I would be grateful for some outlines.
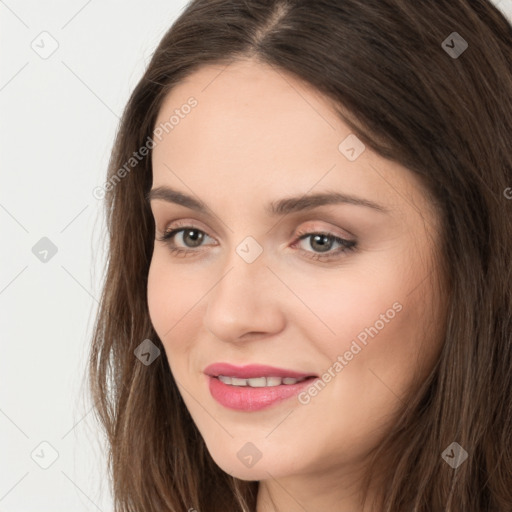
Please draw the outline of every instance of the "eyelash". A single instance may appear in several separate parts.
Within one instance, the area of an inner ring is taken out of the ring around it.
[[[351,252],[357,250],[357,242],[341,238],[329,232],[314,232],[298,231],[297,237],[291,246],[294,246],[303,239],[317,235],[322,235],[327,237],[342,246],[337,250],[326,254],[320,253],[314,253],[311,256],[311,251],[300,250],[310,255],[306,256],[311,260],[330,261],[334,257],[338,257],[345,253]],[[166,232],[160,237],[156,239],[169,245],[171,254],[178,256],[185,257],[190,253],[199,252],[193,249],[186,249],[177,247],[171,239],[177,234],[188,230],[192,230],[209,236],[206,232],[190,225],[176,226]]]

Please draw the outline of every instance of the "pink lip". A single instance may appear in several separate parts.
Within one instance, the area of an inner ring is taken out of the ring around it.
[[[272,376],[284,378],[289,377],[299,379],[305,377],[317,376],[312,373],[305,373],[264,365],[256,365],[236,366],[226,363],[215,363],[208,366],[204,369],[204,374],[214,377],[221,375],[246,379],[260,377],[270,377]]]
[[[216,363],[205,368],[204,372],[207,376],[209,389],[213,398],[222,405],[231,409],[250,412],[260,410],[287,399],[297,394],[304,388],[310,385],[316,379],[315,375],[263,365],[249,365],[241,367],[235,366],[225,363]],[[293,384],[255,388],[248,386],[234,386],[223,383],[218,379],[218,375],[221,375],[245,379],[259,377],[289,377],[298,379],[306,377],[303,381]]]
[[[270,387],[253,388],[249,386],[234,386],[223,383],[217,377],[207,376],[210,393],[215,400],[224,406],[231,409],[250,412],[257,411],[289,398],[297,394],[304,388],[312,384],[316,377],[309,378],[296,384],[274,386]]]

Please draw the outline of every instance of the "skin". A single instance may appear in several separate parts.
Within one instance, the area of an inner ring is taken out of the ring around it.
[[[416,175],[396,163],[381,158],[367,147],[355,161],[349,161],[337,147],[352,131],[335,114],[330,103],[315,90],[286,73],[253,60],[202,67],[168,94],[155,124],[163,123],[193,95],[199,104],[153,148],[153,188],[167,185],[206,203],[211,216],[159,199],[150,201],[158,238],[173,227],[191,226],[206,234],[198,247],[183,231],[174,236],[175,245],[190,252],[186,256],[171,254],[170,244],[156,239],[148,280],[148,304],[152,323],[164,346],[173,376],[213,459],[224,471],[244,480],[260,480],[257,512],[318,510],[363,511],[359,501],[360,475],[369,450],[377,446],[391,425],[407,394],[424,379],[434,364],[441,345],[440,317],[443,307],[435,286],[437,271],[434,245],[439,233],[439,219]],[[258,412],[233,411],[220,405],[210,395],[203,369],[216,361],[241,365],[259,363],[322,375],[366,328],[372,326],[397,302],[403,307],[306,406],[292,398]],[[275,218],[264,209],[273,200],[325,191],[346,193],[380,204],[389,211],[385,212],[354,204],[333,204]],[[298,242],[298,230],[308,233],[325,232],[358,242],[356,251],[335,254],[341,245],[327,239],[327,261],[310,258],[325,255],[311,236]],[[249,235],[263,248],[258,258],[249,264],[237,254],[236,248]],[[236,455],[249,440],[263,455],[253,467],[246,467]]]

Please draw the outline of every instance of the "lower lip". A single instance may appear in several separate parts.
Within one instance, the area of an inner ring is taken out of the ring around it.
[[[230,409],[246,411],[257,411],[271,406],[276,403],[281,402],[299,393],[304,388],[312,384],[316,377],[308,378],[298,383],[294,384],[264,387],[234,386],[223,383],[218,378],[207,376],[209,383],[209,389],[212,396],[216,400],[222,405]]]

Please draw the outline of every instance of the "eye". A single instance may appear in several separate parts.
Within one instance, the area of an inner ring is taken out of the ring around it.
[[[313,252],[303,249],[302,250],[307,253],[307,257],[316,260],[323,260],[336,259],[342,254],[356,249],[358,243],[354,240],[349,240],[339,237],[332,233],[328,232],[298,232],[299,239],[293,244],[294,246],[306,239],[310,239],[309,244],[305,244],[319,252]],[[339,247],[335,251],[331,251],[332,248],[337,243]]]
[[[200,247],[205,238],[210,238],[205,232],[192,226],[185,226],[171,229],[165,232],[162,236],[156,239],[169,245],[171,254],[180,255],[183,257],[190,253],[193,253],[195,248]],[[174,240],[175,236],[181,234],[182,243],[186,246],[184,247],[177,246]]]
[[[356,249],[358,243],[354,240],[348,240],[340,237],[328,232],[299,232],[296,239],[291,246],[295,247],[306,239],[310,238],[309,245],[313,251],[302,248],[300,250],[308,258],[315,260],[330,260],[339,258],[342,254]],[[212,238],[203,231],[191,225],[185,226],[174,227],[164,233],[161,237],[157,237],[157,240],[164,242],[169,246],[171,254],[182,257],[191,256],[198,253],[197,248],[201,247],[207,238]],[[174,239],[179,234],[181,234],[181,243],[184,247],[179,246]],[[335,244],[339,245],[337,249],[333,251],[332,249]]]

